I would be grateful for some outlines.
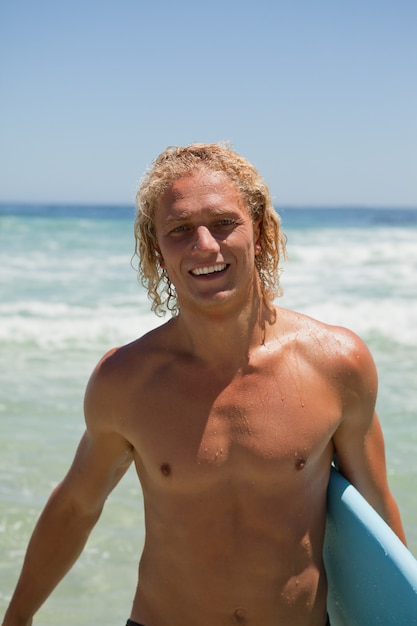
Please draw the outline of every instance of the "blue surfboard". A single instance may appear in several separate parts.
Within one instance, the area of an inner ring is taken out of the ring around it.
[[[352,485],[332,467],[328,491],[328,502],[326,532],[323,555],[328,578],[328,610],[332,626],[408,626],[417,625],[417,561],[388,526]]]

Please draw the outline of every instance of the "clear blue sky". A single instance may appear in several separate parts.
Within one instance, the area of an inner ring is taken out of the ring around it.
[[[417,2],[413,0],[208,0],[3,0],[0,5],[0,201],[131,203],[144,168],[168,145],[227,140],[258,167],[269,185],[277,205],[417,205]]]

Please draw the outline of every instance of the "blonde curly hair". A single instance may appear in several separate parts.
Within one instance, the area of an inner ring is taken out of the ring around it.
[[[136,216],[134,224],[135,252],[139,259],[137,271],[139,280],[147,290],[148,296],[152,302],[152,310],[161,316],[168,310],[175,314],[179,311],[175,288],[170,281],[166,271],[161,265],[161,259],[155,229],[155,211],[165,191],[178,179],[185,176],[196,170],[206,170],[224,173],[240,193],[254,222],[261,218],[261,251],[254,257],[263,296],[269,302],[282,293],[279,284],[280,267],[279,262],[282,254],[286,259],[286,237],[280,226],[280,218],[273,206],[269,190],[265,183],[253,165],[235,152],[226,143],[210,144],[197,143],[184,147],[169,147],[157,157],[143,178],[136,196]]]

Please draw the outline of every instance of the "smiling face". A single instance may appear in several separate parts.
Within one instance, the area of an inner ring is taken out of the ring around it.
[[[167,272],[170,280],[175,286],[180,307],[190,306],[207,307],[231,305],[244,306],[248,301],[258,280],[254,261],[258,248],[260,233],[259,223],[254,224],[239,192],[222,172],[198,170],[185,177],[177,179],[162,197],[155,213],[155,228],[161,259],[161,265]]]

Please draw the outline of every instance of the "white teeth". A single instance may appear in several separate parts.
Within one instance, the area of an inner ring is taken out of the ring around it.
[[[207,267],[199,268],[192,270],[192,274],[197,276],[210,274],[222,271],[228,266],[225,264],[218,264],[216,265]]]

